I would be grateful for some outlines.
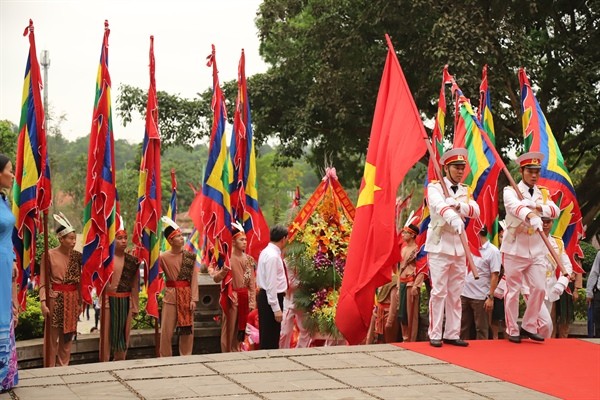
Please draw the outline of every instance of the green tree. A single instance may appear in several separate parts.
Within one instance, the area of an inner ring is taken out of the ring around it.
[[[11,122],[7,120],[2,120],[0,123],[0,153],[5,154],[14,164],[17,147],[18,127]]]

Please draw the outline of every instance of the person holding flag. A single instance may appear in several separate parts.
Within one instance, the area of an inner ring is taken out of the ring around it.
[[[431,215],[431,220],[427,233],[425,248],[428,254],[429,267],[432,286],[429,305],[429,335],[431,347],[441,347],[442,343],[465,347],[469,344],[460,338],[461,318],[462,309],[460,296],[464,285],[466,270],[466,250],[460,241],[460,236],[464,231],[464,223],[463,218],[477,218],[480,213],[479,205],[473,200],[470,190],[462,182],[467,161],[467,150],[463,148],[455,148],[444,153],[440,160],[440,164],[444,166],[445,176],[443,182],[433,181],[427,186],[427,200]],[[446,186],[447,198],[444,192],[442,184]],[[442,328],[445,314],[445,329]]]
[[[42,256],[40,272],[40,280],[41,284],[39,294],[41,309],[45,319],[51,319],[50,330],[43,333],[50,340],[44,343],[49,343],[48,356],[48,367],[69,365],[72,341],[77,332],[78,317],[82,309],[81,285],[82,253],[74,249],[77,237],[74,227],[63,214],[54,214],[54,218],[59,225],[56,231],[60,245],[56,248],[49,250],[47,256]],[[46,281],[46,271],[50,273]],[[47,288],[45,282],[50,282]],[[45,266],[48,259],[49,266]]]
[[[536,231],[543,232],[543,225],[541,217],[552,218],[557,218],[560,211],[550,196],[548,189],[537,186],[544,155],[538,152],[528,152],[517,158],[522,178],[517,187],[524,200],[519,200],[519,196],[512,186],[504,187],[503,196],[506,212],[506,229],[501,248],[504,264],[507,290],[505,296],[505,312],[508,340],[514,343],[521,343],[521,337],[517,320],[519,312],[519,296],[524,282],[530,289],[526,310],[522,319],[521,330],[524,335],[535,341],[543,341],[544,337],[538,333],[538,315],[543,304],[545,295],[545,266],[544,259],[547,253],[547,249],[540,235]]]
[[[119,216],[119,225],[116,232],[115,243],[114,268],[111,277],[104,290],[106,298],[105,307],[102,311],[102,323],[109,329],[103,329],[101,339],[104,343],[102,357],[102,361],[109,361],[112,352],[114,361],[125,360],[128,346],[132,321],[139,312],[139,275],[140,261],[132,255],[125,253],[128,242],[128,237],[123,220]]]
[[[237,222],[232,222],[232,252],[229,265],[217,270],[213,264],[207,268],[215,283],[221,283],[220,305],[222,309],[221,332],[221,349],[223,353],[240,351],[240,344],[244,339],[248,313],[256,307],[256,293],[255,272],[256,262],[251,256],[246,254],[247,240],[243,227]]]
[[[166,279],[166,287],[163,301],[161,319],[160,357],[172,357],[172,339],[175,329],[179,337],[179,355],[191,355],[193,347],[193,330],[194,324],[193,317],[198,299],[198,285],[197,268],[195,268],[195,255],[183,249],[185,243],[181,230],[177,224],[168,217],[164,216],[160,219],[166,226],[163,233],[172,248],[160,255],[159,262]]]

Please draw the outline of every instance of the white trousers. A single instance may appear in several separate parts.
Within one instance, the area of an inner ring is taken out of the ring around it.
[[[442,331],[444,339],[460,339],[460,334],[462,308],[461,305],[461,296],[464,286],[466,271],[466,260],[465,256],[453,256],[445,254],[432,253],[428,253],[428,258],[430,274],[432,286],[429,305],[429,327],[428,332],[430,340],[438,340],[442,339]],[[444,313],[446,318],[445,326],[443,330],[444,318]]]
[[[295,348],[304,348],[309,347],[311,340],[310,334],[304,327],[302,321],[303,313],[292,308],[286,308],[283,313],[283,318],[281,324],[281,330],[279,344],[280,349],[290,348],[294,329],[294,322],[295,320],[299,330],[299,337]]]
[[[523,282],[529,287],[529,293],[526,310],[522,319],[522,328],[531,333],[538,333],[538,319],[544,305],[546,270],[543,257],[537,257],[533,259],[516,256],[507,254],[503,254],[503,264],[505,269],[506,283],[507,288],[505,296],[505,317],[507,334],[511,336],[519,336],[520,334],[518,323],[519,309],[519,298]]]

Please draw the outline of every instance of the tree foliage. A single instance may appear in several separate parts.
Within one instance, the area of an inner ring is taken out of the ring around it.
[[[0,153],[5,155],[15,164],[15,157],[17,146],[18,131],[18,127],[11,122],[6,120],[2,120],[4,121],[0,121]]]

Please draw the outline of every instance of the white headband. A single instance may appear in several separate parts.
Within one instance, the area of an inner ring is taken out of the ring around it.
[[[59,214],[53,214],[55,221],[59,223],[59,225],[65,228],[63,229],[56,234],[60,238],[65,236],[70,233],[75,231],[74,227],[72,225],[68,220],[65,215],[61,212],[57,213]]]

